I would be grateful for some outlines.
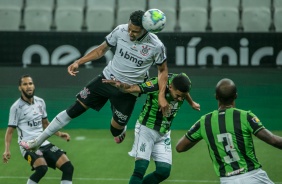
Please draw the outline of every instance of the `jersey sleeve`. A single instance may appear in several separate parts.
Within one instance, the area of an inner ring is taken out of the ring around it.
[[[47,117],[47,113],[45,101],[42,99],[42,119],[48,118]]]
[[[201,140],[202,138],[200,131],[200,120],[198,120],[188,131],[185,135],[187,139],[188,139],[192,142],[195,142]]]
[[[118,35],[120,31],[121,27],[122,26],[117,26],[113,31],[106,36],[106,40],[107,44],[111,47],[113,47],[117,45]]]
[[[14,105],[12,106],[11,106],[9,114],[9,118],[8,125],[10,127],[16,127],[18,126],[19,118],[19,113],[20,113],[18,108]]]
[[[160,45],[160,46],[156,48],[155,58],[155,62],[157,65],[161,65],[165,60],[166,62],[167,55],[166,57],[165,48],[163,44]]]
[[[250,126],[250,128],[253,134],[255,135],[257,133],[261,130],[265,128],[262,123],[258,118],[256,115],[249,111],[247,114],[247,120]]]
[[[141,94],[146,94],[155,92],[159,90],[158,79],[157,77],[149,79],[146,82],[139,84],[138,85],[141,90]]]

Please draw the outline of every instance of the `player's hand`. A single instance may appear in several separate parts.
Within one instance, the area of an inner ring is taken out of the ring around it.
[[[64,132],[60,132],[60,135],[59,136],[65,140],[68,141],[70,141],[70,135],[69,134]]]
[[[8,161],[11,157],[11,153],[7,151],[6,150],[3,154],[3,159],[2,157],[3,163],[8,163]]]
[[[158,100],[160,109],[159,107],[159,111],[162,111],[163,116],[167,116],[166,117],[170,114],[170,110],[169,105],[166,99],[163,97],[159,95]]]
[[[193,101],[191,106],[192,106],[193,109],[199,111],[200,111],[200,104],[197,103]]]
[[[73,76],[77,76],[76,75],[79,71],[78,72],[79,65],[76,60],[75,62],[68,66],[68,73]]]
[[[102,83],[106,83],[111,85],[117,88],[121,88],[121,82],[116,80],[111,80],[113,79],[110,80],[106,79],[102,79]]]

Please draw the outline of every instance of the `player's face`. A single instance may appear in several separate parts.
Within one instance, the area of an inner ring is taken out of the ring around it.
[[[27,98],[28,99],[32,98],[34,95],[35,88],[32,78],[28,77],[24,77],[26,78],[22,78],[21,81],[21,86],[20,84],[19,89],[21,92],[22,96]]]
[[[186,92],[182,92],[176,89],[175,89],[171,84],[169,88],[170,92],[170,93],[174,100],[180,102],[178,101],[183,101],[185,98],[187,94]]]
[[[146,33],[146,30],[138,26],[133,25],[131,22],[132,21],[129,21],[128,26],[128,33],[131,41],[134,41],[141,37],[142,35]]]

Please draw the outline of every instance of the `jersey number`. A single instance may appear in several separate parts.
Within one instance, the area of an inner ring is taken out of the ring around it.
[[[217,135],[218,141],[223,143],[225,151],[227,155],[227,156],[224,157],[225,162],[229,164],[229,163],[234,162],[240,160],[240,158],[235,148],[233,143],[232,136],[230,133],[223,133],[225,134],[221,134]]]

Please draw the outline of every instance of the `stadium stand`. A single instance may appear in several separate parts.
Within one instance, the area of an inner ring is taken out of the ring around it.
[[[142,10],[146,10],[147,4],[146,0],[118,0],[117,3],[117,14],[116,25],[122,24],[126,24],[128,22],[130,13],[138,9]]]
[[[5,31],[15,31],[19,30],[32,31],[75,31],[106,32],[111,31],[114,27],[120,24],[127,23],[129,14],[138,9],[144,10],[153,8],[157,8],[163,11],[167,17],[167,24],[163,32],[236,32],[240,31],[249,32],[269,32],[273,31],[282,32],[282,4],[282,0],[0,0],[0,30]]]
[[[87,31],[92,32],[108,32],[112,30],[115,22],[114,23],[115,11],[115,0],[87,0],[86,13],[86,18],[85,16],[86,21]]]
[[[245,32],[268,32],[270,28],[272,22],[271,17],[271,0],[242,0],[242,25]]]
[[[210,23],[212,31],[217,32],[237,32],[240,24],[240,16],[239,14],[240,0],[211,0],[211,2]]]
[[[165,13],[167,20],[165,28],[161,31],[164,32],[174,32],[176,28],[177,24],[177,1],[173,0],[149,0],[148,3],[148,9],[152,9],[156,8],[159,9]]]
[[[192,0],[179,0],[179,21],[180,31],[183,32],[202,32],[206,31],[208,24],[208,0],[196,0],[198,1]]]

